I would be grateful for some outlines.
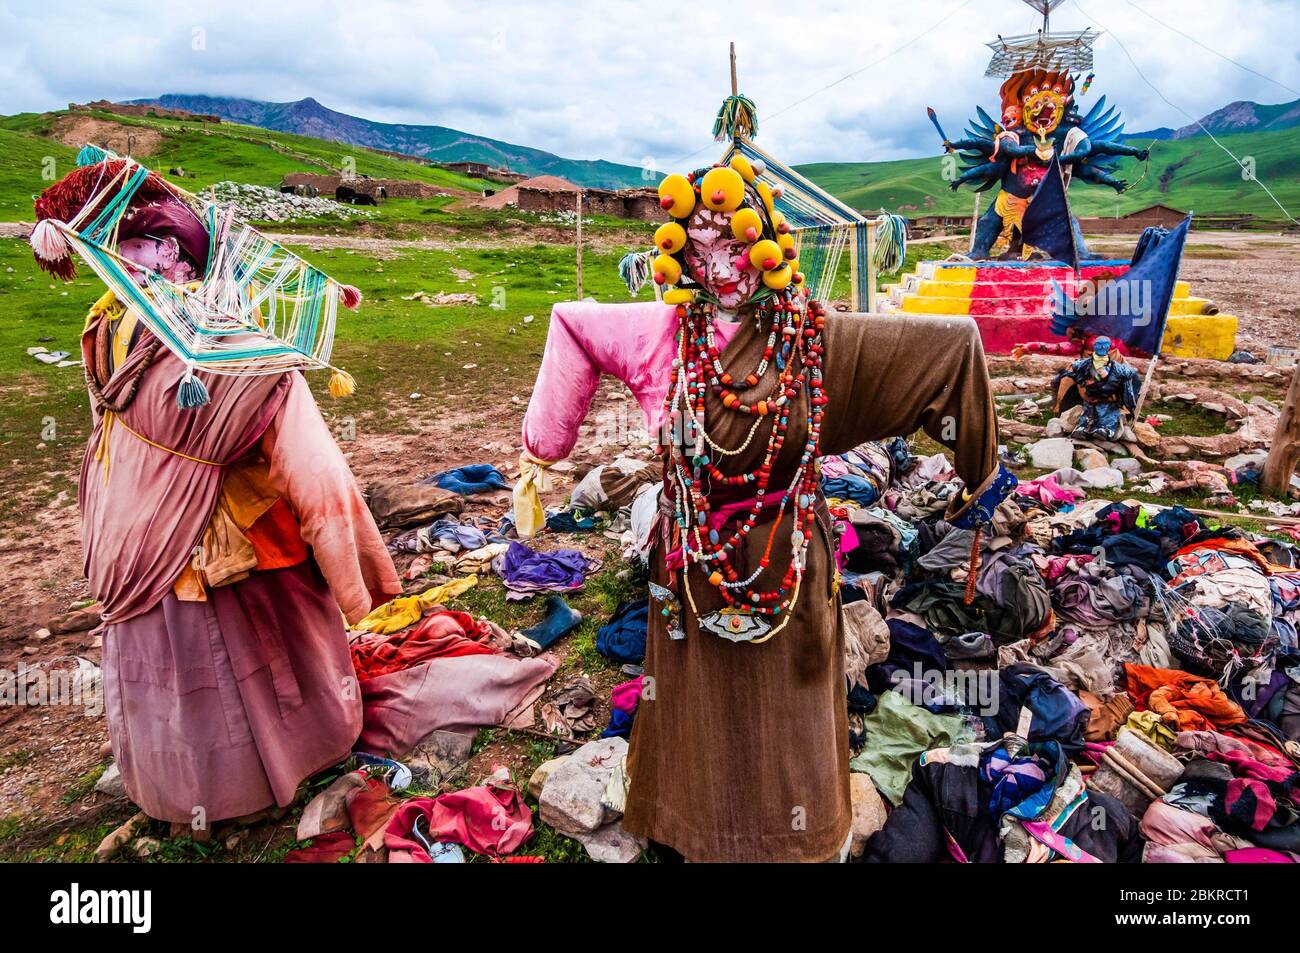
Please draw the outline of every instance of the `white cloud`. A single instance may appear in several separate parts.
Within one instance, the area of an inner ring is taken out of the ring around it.
[[[885,159],[938,153],[923,109],[934,106],[952,136],[977,106],[995,107],[997,81],[983,79],[989,39],[1033,30],[1036,14],[1011,2],[924,0],[859,2],[650,4],[628,0],[540,4],[504,0],[476,4],[283,0],[225,3],[27,2],[0,0],[0,112],[58,109],[70,101],[147,97],[170,91],[287,101],[311,95],[331,108],[377,120],[444,125],[566,155],[674,168],[688,153],[698,163],[716,152],[709,136],[715,110],[728,90],[727,41],[738,43],[741,89],[754,99],[764,120],[758,142],[786,162]],[[1238,98],[1276,103],[1296,96],[1205,52],[1142,15],[1126,0],[1077,0],[1122,39],[1149,80],[1174,102],[1198,116]],[[1292,87],[1300,88],[1300,61],[1295,52],[1296,0],[1133,0],[1152,15]],[[1141,80],[1112,35],[1097,42],[1096,80],[1090,98],[1104,94],[1124,110],[1129,131],[1187,122]],[[1052,17],[1057,29],[1097,26],[1070,0]],[[858,75],[816,92],[907,44],[906,48]]]

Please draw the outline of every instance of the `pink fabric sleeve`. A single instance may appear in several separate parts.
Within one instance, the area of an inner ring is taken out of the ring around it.
[[[567,302],[554,305],[541,366],[523,424],[523,448],[535,457],[552,463],[567,457],[574,447],[580,426],[590,410],[601,374],[609,374],[626,383],[642,410],[648,430],[653,433],[659,422],[663,400],[669,386],[677,326],[673,306],[660,303],[601,304],[593,302]],[[716,333],[720,345],[726,346],[735,329],[720,323]]]
[[[289,394],[264,436],[262,446],[269,461],[271,481],[283,495],[301,525],[301,532],[335,599],[349,623],[355,623],[388,598],[402,592],[395,567],[347,463],[328,428],[302,375],[294,372]]]

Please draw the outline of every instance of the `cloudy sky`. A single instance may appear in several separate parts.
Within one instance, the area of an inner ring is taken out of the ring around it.
[[[179,91],[286,101],[312,96],[333,109],[382,121],[438,124],[579,158],[600,158],[666,169],[690,154],[709,155],[711,120],[728,87],[727,41],[738,43],[741,90],[757,102],[761,123],[759,143],[786,162],[893,159],[934,153],[938,147],[924,108],[933,105],[952,136],[977,104],[996,106],[996,81],[983,79],[988,40],[1036,30],[1037,15],[1017,0],[888,0],[690,3],[483,0],[475,3],[290,0],[151,3],[0,0],[0,112],[40,111],[97,98],[128,99]],[[1096,48],[1096,80],[1089,99],[1103,93],[1123,106],[1130,131],[1188,122],[1141,79],[1119,44],[1123,42],[1150,83],[1176,105],[1197,116],[1237,99],[1274,103],[1300,96],[1194,46],[1163,22],[1292,89],[1300,89],[1300,0],[1066,0],[1052,17],[1053,29],[1105,28]]]

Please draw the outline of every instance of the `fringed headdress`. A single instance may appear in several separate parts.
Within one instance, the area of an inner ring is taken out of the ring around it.
[[[232,207],[225,209],[182,190],[128,157],[121,158],[88,145],[78,156],[79,167],[43,192],[35,202],[37,221],[30,240],[38,265],[65,281],[75,276],[74,251],[100,278],[124,306],[136,314],[163,345],[179,356],[187,368],[176,398],[181,408],[205,405],[209,394],[195,370],[231,375],[256,375],[317,368],[331,368],[330,393],[340,397],[354,392],[352,377],[330,363],[338,303],[353,309],[361,302],[359,290],[338,282],[234,216]],[[180,285],[118,253],[127,237],[175,237],[180,251],[195,267],[199,281]]]

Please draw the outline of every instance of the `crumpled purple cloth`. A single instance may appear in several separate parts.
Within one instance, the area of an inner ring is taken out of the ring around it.
[[[506,586],[508,600],[521,600],[542,592],[568,592],[582,587],[586,576],[600,568],[600,561],[591,559],[577,550],[565,549],[548,552],[538,552],[519,542],[512,541],[508,550],[494,561],[494,569]]]

